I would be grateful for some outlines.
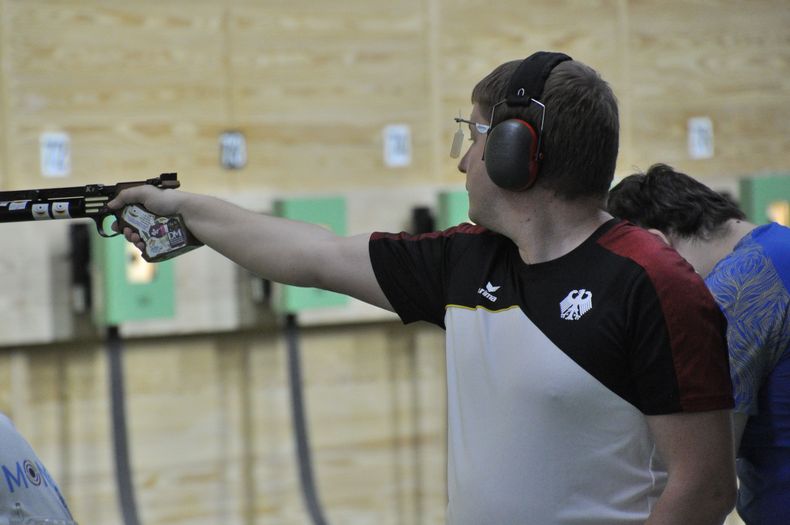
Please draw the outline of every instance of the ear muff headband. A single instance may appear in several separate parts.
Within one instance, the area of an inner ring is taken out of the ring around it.
[[[532,99],[541,101],[546,81],[551,72],[558,64],[572,59],[569,55],[559,53],[540,51],[526,58],[517,68],[510,80],[506,97],[506,102],[509,107],[530,106]]]
[[[526,121],[519,119],[509,119],[495,125],[489,132],[485,147],[485,164],[489,175],[494,183],[503,188],[514,191],[522,191],[532,186],[537,178],[541,157],[542,121],[538,131]],[[528,106],[534,101],[541,101],[546,81],[553,68],[562,62],[573,59],[566,54],[540,51],[523,60],[510,79],[504,102],[508,107]]]

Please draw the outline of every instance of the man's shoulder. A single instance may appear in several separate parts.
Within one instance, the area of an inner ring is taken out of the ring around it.
[[[612,253],[626,259],[651,272],[663,273],[667,271],[696,275],[692,266],[671,247],[654,234],[627,221],[620,221],[597,240],[598,244]]]
[[[740,276],[744,280],[760,280],[770,276],[776,276],[786,283],[790,283],[790,228],[774,223],[759,225],[739,241],[731,252],[717,262],[706,281],[724,276],[728,279]]]
[[[387,240],[418,241],[450,238],[461,235],[500,237],[500,235],[481,226],[469,223],[461,223],[461,224],[442,230],[419,234],[414,234],[406,232],[393,233],[387,232],[373,232],[370,237],[370,241]]]
[[[770,224],[757,227],[739,242],[734,249],[717,263],[704,280],[722,306],[729,308],[734,304],[743,302],[747,298],[760,298],[759,302],[774,305],[787,302],[790,297],[790,229],[776,224]]]
[[[751,237],[757,240],[770,241],[787,241],[790,237],[790,227],[774,222],[758,225],[751,233],[750,237]]]
[[[790,228],[776,223],[770,223],[770,224],[759,226],[754,230],[750,236],[752,244],[759,245],[766,257],[770,260],[772,265],[783,281],[787,289],[790,290]]]

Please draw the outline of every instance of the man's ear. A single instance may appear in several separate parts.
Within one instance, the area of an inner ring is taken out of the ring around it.
[[[673,244],[668,236],[659,230],[654,228],[650,228],[646,230],[651,233],[660,239],[666,244],[671,247],[674,247]]]

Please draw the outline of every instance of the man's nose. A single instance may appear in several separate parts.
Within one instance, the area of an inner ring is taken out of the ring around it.
[[[457,168],[459,172],[466,174],[467,172],[467,167],[468,161],[467,163],[468,155],[469,151],[467,150],[463,156],[461,158],[458,163]]]

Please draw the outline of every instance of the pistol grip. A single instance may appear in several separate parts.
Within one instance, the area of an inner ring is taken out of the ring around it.
[[[202,245],[187,229],[180,215],[172,216],[159,216],[150,212],[140,205],[126,205],[118,215],[118,225],[121,230],[127,227],[139,235],[145,247],[142,251],[142,257],[149,262],[157,262],[166,260],[191,250]]]

